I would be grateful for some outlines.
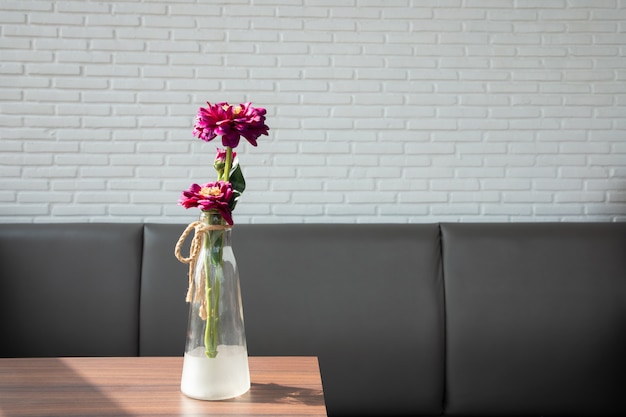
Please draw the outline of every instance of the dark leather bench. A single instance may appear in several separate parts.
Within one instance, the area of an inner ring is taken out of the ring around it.
[[[249,355],[318,355],[329,416],[494,416],[626,416],[626,223],[459,224],[389,225],[363,224],[235,225],[232,241],[240,270]],[[173,256],[173,248],[185,225],[157,224],[0,224],[0,357],[60,356],[165,356],[183,354],[188,310],[184,301],[187,269]]]

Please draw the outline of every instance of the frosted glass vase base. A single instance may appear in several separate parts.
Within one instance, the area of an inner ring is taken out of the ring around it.
[[[202,400],[221,400],[239,396],[247,392],[250,388],[250,382],[247,349],[241,346],[232,346],[218,345],[218,355],[214,358],[208,358],[203,348],[199,347],[190,352],[185,352],[181,382],[181,392],[191,398]]]

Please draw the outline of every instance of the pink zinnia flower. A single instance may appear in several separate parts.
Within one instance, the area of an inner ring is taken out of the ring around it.
[[[231,214],[230,203],[233,196],[233,191],[232,186],[229,182],[221,181],[217,181],[202,185],[192,184],[188,190],[182,192],[179,204],[187,208],[199,207],[202,211],[216,211],[220,213],[224,219],[229,225],[233,225],[232,212]]]
[[[223,146],[234,148],[239,144],[241,135],[254,146],[257,146],[257,138],[262,135],[268,135],[269,127],[265,125],[266,109],[252,107],[250,102],[245,103],[235,106],[225,102],[214,104],[207,102],[208,108],[201,107],[198,111],[194,128],[193,135],[207,142],[218,136],[222,136],[222,142]]]

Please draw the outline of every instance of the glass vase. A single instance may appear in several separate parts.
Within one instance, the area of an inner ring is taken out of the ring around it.
[[[200,229],[195,232],[203,234],[201,248],[195,264],[192,283],[188,297],[190,303],[187,338],[184,356],[181,384],[181,392],[191,398],[205,400],[219,400],[235,397],[243,394],[249,390],[250,384],[247,349],[238,271],[231,243],[231,227],[227,225],[219,214],[203,212],[200,218]]]

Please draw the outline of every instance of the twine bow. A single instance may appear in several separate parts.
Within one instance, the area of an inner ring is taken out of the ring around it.
[[[180,262],[189,264],[189,270],[188,274],[189,284],[188,291],[186,297],[186,302],[192,302],[193,284],[193,280],[195,272],[195,265],[199,254],[200,254],[203,236],[205,232],[213,230],[224,230],[228,228],[228,226],[222,225],[208,225],[201,221],[195,221],[188,225],[179,238],[174,251],[176,257]],[[183,244],[192,230],[195,230],[191,243],[189,256],[184,258],[181,254],[181,248]]]

